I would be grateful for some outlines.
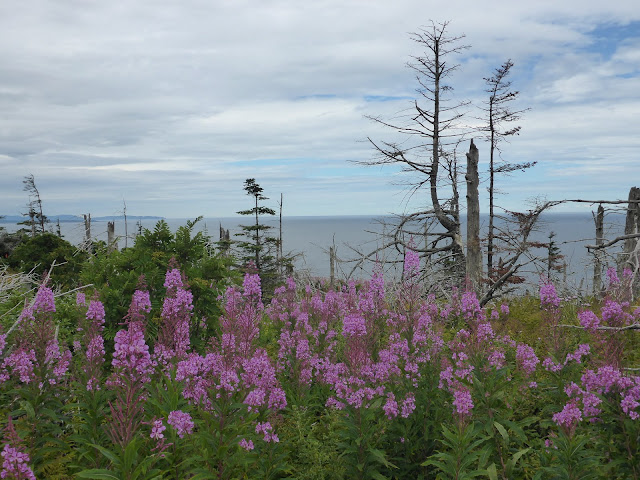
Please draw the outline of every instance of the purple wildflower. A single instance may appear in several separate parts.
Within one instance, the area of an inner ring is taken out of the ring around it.
[[[180,410],[176,410],[169,413],[167,423],[175,429],[177,433],[180,438],[184,438],[185,434],[189,435],[193,432],[194,424],[193,420],[189,414]]]

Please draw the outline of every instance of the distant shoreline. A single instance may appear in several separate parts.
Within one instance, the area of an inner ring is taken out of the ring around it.
[[[47,217],[49,224],[58,222],[63,223],[76,223],[83,222],[84,218],[80,216],[70,215],[61,215],[57,216]],[[18,224],[19,223],[28,220],[29,217],[12,215],[7,215],[0,218],[0,223]],[[123,216],[105,216],[95,217],[91,216],[91,222],[102,222],[120,220],[124,221],[125,217]],[[152,216],[132,216],[127,215],[127,221],[132,220],[162,220],[166,217]],[[40,223],[37,220],[36,223]]]

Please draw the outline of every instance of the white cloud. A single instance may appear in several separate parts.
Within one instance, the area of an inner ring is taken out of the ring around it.
[[[505,159],[541,160],[537,169],[501,181],[504,189],[518,188],[507,200],[514,206],[524,201],[525,184],[533,184],[532,191],[571,192],[577,180],[598,189],[597,180],[606,178],[601,195],[612,195],[633,177],[638,144],[636,122],[638,107],[640,38],[627,29],[621,37],[605,35],[640,19],[635,1],[537,1],[530,4],[499,0],[488,7],[472,1],[448,2],[401,0],[391,3],[383,0],[295,2],[291,0],[218,2],[202,1],[79,2],[72,0],[23,2],[8,0],[0,4],[0,61],[3,66],[0,87],[0,181],[8,213],[15,213],[25,202],[21,179],[33,172],[50,210],[90,209],[97,215],[119,209],[122,196],[141,214],[176,216],[209,214],[201,208],[215,209],[217,215],[231,214],[243,205],[242,179],[255,176],[265,189],[294,197],[292,214],[385,213],[404,208],[402,192],[388,180],[397,180],[396,170],[364,169],[345,162],[373,157],[365,138],[394,138],[363,115],[390,117],[405,109],[416,86],[412,73],[403,65],[420,51],[407,35],[432,20],[451,20],[451,34],[466,33],[465,41],[473,47],[460,58],[463,67],[451,81],[460,97],[482,101],[482,79],[509,57],[514,61],[513,87],[521,91],[521,105],[533,107],[524,117],[522,135],[505,148]],[[592,32],[604,25],[609,29],[597,39]],[[612,52],[603,54],[602,41]]]

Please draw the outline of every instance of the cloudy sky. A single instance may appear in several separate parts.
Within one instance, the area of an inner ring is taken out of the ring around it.
[[[285,215],[388,214],[419,208],[427,192],[408,197],[402,184],[414,180],[393,168],[363,167],[353,163],[375,157],[366,139],[400,140],[367,119],[367,115],[393,118],[411,106],[417,84],[407,62],[422,53],[408,35],[431,21],[451,21],[448,30],[453,35],[463,35],[470,49],[455,59],[461,67],[450,80],[454,98],[480,106],[485,96],[483,79],[510,57],[514,63],[512,82],[521,95],[515,108],[532,108],[521,120],[522,134],[504,147],[503,158],[513,162],[538,161],[534,169],[498,179],[501,206],[512,209],[525,209],[529,198],[626,198],[630,186],[640,185],[640,11],[636,0],[499,2],[410,0],[273,0],[160,0],[154,1],[2,0],[0,10],[0,214],[24,213],[27,197],[21,186],[25,175],[34,174],[48,214],[117,215],[126,200],[129,214],[173,217],[228,216],[250,206],[241,186],[251,176],[263,186],[273,208],[282,191]],[[471,126],[481,111],[470,104],[465,121]],[[478,140],[483,171],[487,165],[487,144]]]

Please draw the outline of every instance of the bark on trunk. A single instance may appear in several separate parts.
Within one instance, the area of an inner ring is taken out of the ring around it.
[[[115,222],[107,222],[107,249],[109,253],[112,252],[118,248],[117,242],[115,238]]]
[[[85,242],[88,244],[92,243],[91,242],[91,218],[90,214],[86,214],[82,216],[84,216],[85,234]]]
[[[625,226],[625,235],[640,234],[640,202],[640,188],[633,186],[630,190],[628,199],[630,202],[628,203]],[[634,271],[638,266],[638,252],[637,250],[638,238],[630,238],[625,240],[623,248],[622,259],[621,257],[622,268],[628,268]]]
[[[593,291],[594,296],[599,296],[602,291],[602,248],[597,248],[594,253]],[[601,246],[604,242],[604,209],[602,205],[598,206],[597,213],[594,217],[596,230],[596,246]]]
[[[479,234],[480,226],[479,191],[478,193],[479,179],[478,173],[479,151],[471,139],[469,151],[466,155],[467,159],[467,171],[466,175],[467,191],[467,241],[466,272],[468,280],[471,282],[473,289],[477,292],[479,289],[482,276],[482,257]]]
[[[329,248],[330,264],[330,287],[333,289],[335,285],[335,251],[333,246]]]

